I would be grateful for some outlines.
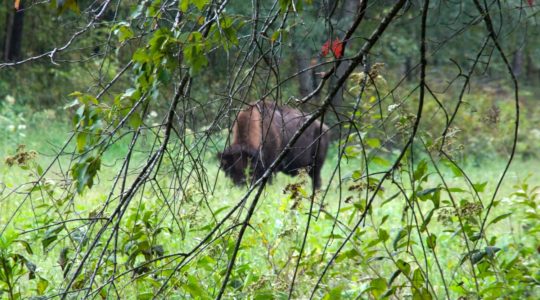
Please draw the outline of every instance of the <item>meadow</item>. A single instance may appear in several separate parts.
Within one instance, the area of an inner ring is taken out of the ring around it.
[[[490,208],[491,199],[506,162],[503,156],[459,158],[459,168],[443,158],[418,153],[415,165],[401,167],[392,177],[397,184],[387,183],[373,196],[381,172],[394,157],[392,152],[368,164],[372,176],[367,179],[358,175],[361,159],[352,155],[339,159],[339,142],[332,143],[323,173],[323,189],[312,196],[310,181],[306,173],[294,178],[279,174],[263,191],[240,247],[225,297],[240,299],[287,299],[294,278],[293,298],[308,299],[317,284],[313,297],[328,299],[433,298],[536,299],[540,296],[539,281],[540,264],[538,253],[540,223],[538,163],[526,157],[516,157]],[[202,159],[185,162],[182,168],[175,166],[175,159],[182,155],[182,147],[172,147],[156,174],[172,174],[148,182],[143,190],[124,209],[114,228],[100,229],[120,206],[115,179],[129,147],[129,138],[117,140],[106,152],[93,187],[80,194],[75,193],[65,170],[70,168],[72,154],[68,150],[54,160],[72,130],[68,119],[51,110],[26,114],[19,108],[20,114],[12,113],[24,125],[4,130],[0,153],[6,160],[0,166],[0,255],[3,263],[0,267],[0,297],[42,299],[58,296],[71,278],[66,275],[86,259],[81,272],[71,283],[75,289],[70,298],[122,298],[152,299],[159,290],[168,299],[207,299],[215,297],[235,247],[235,233],[247,213],[253,194],[242,202],[248,188],[234,186],[219,170],[215,154],[225,142],[220,134],[210,138],[212,146],[200,151]],[[121,176],[129,186],[148,157],[152,138],[149,134],[133,153],[130,172]],[[371,196],[375,200],[365,219],[360,219]],[[214,234],[209,234],[229,211],[234,211]],[[25,157],[21,162],[8,162],[18,153]],[[17,152],[20,143],[26,146]],[[76,147],[73,141],[67,149]]]

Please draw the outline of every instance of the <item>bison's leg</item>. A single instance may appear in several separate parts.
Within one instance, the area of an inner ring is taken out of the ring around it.
[[[312,180],[312,183],[315,189],[319,189],[321,185],[321,177],[320,175],[321,171],[321,167],[319,164],[315,163],[314,165],[309,168],[309,174]]]
[[[315,189],[319,189],[321,185],[321,172],[326,156],[328,141],[325,135],[324,138],[319,140],[319,142],[315,148],[315,152],[313,158],[313,164],[310,170],[310,177],[311,175],[313,185]]]
[[[254,183],[262,177],[263,177],[264,173],[265,173],[266,169],[264,166],[265,164],[261,161],[263,160],[258,159],[252,167],[253,169],[252,179],[252,183]],[[271,183],[272,181],[273,174],[271,174],[268,179],[268,182]]]

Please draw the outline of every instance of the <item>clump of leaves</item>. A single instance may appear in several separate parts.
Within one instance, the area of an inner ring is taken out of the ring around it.
[[[493,126],[499,123],[501,116],[501,110],[499,106],[495,104],[491,104],[493,105],[488,109],[483,118],[483,121],[488,125]]]
[[[300,203],[300,200],[308,196],[308,194],[304,188],[305,183],[305,179],[303,181],[295,183],[288,184],[283,190],[283,194],[288,194],[290,199],[293,200],[293,204],[291,208],[292,209],[296,209]]]
[[[360,91],[364,85],[367,90],[371,87],[378,89],[387,85],[386,79],[381,75],[383,69],[385,65],[384,63],[374,63],[371,67],[367,74],[363,72],[352,73],[349,78],[350,82],[354,85],[348,91],[354,94],[360,92]]]
[[[19,282],[24,275],[28,274],[28,279],[31,280],[36,278],[36,272],[37,266],[28,259],[22,252],[17,250],[16,244],[19,243],[23,245],[29,255],[34,254],[28,242],[18,239],[18,233],[8,230],[0,234],[0,296],[4,292],[6,292],[9,299],[17,299],[21,297],[17,287],[20,283]],[[41,289],[38,287],[37,294],[42,295],[47,286]],[[40,278],[40,282],[45,280]]]
[[[37,152],[33,150],[27,151],[26,149],[26,145],[22,144],[17,146],[16,154],[12,156],[7,156],[5,159],[5,163],[10,167],[14,166],[15,165],[22,167],[28,166],[29,162],[33,160],[37,157]]]
[[[444,136],[440,136],[434,139],[432,143],[428,146],[427,150],[434,154],[441,154],[440,149],[445,153],[451,157],[454,157],[460,153],[462,153],[464,149],[464,145],[460,141],[458,138],[458,134],[463,130],[457,127],[450,127],[448,131]]]
[[[470,202],[466,201],[463,201],[459,209],[459,215],[463,217],[470,217],[475,216],[481,213],[482,209],[482,204],[477,202],[477,203]]]

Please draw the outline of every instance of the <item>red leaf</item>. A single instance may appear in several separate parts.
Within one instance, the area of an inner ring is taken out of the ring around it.
[[[322,45],[321,49],[321,53],[323,57],[326,57],[330,51],[333,53],[334,57],[339,59],[339,58],[343,56],[343,42],[338,38],[337,38],[333,41],[328,40]]]
[[[343,54],[343,42],[338,39],[340,38],[337,38],[333,41],[332,46],[332,51],[335,57],[339,59]]]
[[[324,57],[328,55],[330,48],[330,40],[327,40],[323,45],[321,49],[322,56]]]
[[[530,7],[532,7],[534,3],[533,2],[535,1],[531,0],[527,0],[528,3]]]

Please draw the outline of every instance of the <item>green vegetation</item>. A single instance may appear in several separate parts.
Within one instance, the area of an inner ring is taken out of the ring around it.
[[[9,1],[0,7],[0,16],[7,16],[1,31],[0,91],[0,299],[436,299],[540,299],[540,163],[540,108],[538,104],[539,46],[536,1],[481,2],[413,1],[315,1],[303,0],[251,1],[170,0],[120,1],[55,0],[48,5],[26,1]],[[220,169],[215,155],[230,143],[230,127],[238,110],[245,104],[262,98],[297,107],[318,117],[331,127],[332,142],[323,172],[323,188],[314,192],[306,172],[294,177],[279,174],[268,184],[268,173],[253,185],[235,187]]]
[[[342,249],[316,297],[349,297],[357,296],[379,298],[385,294],[420,297],[419,292],[444,297],[446,284],[451,299],[461,295],[478,295],[494,299],[502,294],[512,298],[536,298],[539,267],[536,251],[539,242],[540,216],[538,209],[538,176],[529,161],[522,158],[515,162],[487,220],[486,234],[479,236],[478,231],[485,209],[478,203],[489,203],[489,198],[504,165],[502,159],[498,162],[476,164],[474,160],[462,161],[467,175],[473,180],[478,196],[459,171],[445,163],[441,170],[448,189],[427,159],[422,160],[415,169],[415,187],[407,187],[408,201],[391,185],[378,193],[365,226],[355,232],[349,245]],[[4,143],[3,156],[13,155],[19,142],[31,142],[18,153],[39,148],[39,154],[2,166],[0,177],[3,186],[0,222],[6,225],[13,212],[18,211],[2,238],[2,281],[5,291],[19,295],[48,295],[58,293],[57,288],[78,259],[73,249],[87,246],[90,241],[86,234],[105,221],[109,212],[97,213],[107,200],[111,182],[128,147],[127,141],[115,144],[103,162],[98,185],[77,198],[62,192],[66,183],[61,180],[46,180],[34,187],[31,183],[40,177],[42,167],[52,159],[44,154],[56,152],[67,137],[41,130],[45,125],[59,133],[69,131],[65,123],[36,114],[36,118],[17,139],[15,133]],[[196,245],[213,227],[217,221],[243,197],[246,189],[235,187],[218,172],[213,153],[206,153],[205,172],[213,189],[212,193],[191,183],[171,208],[153,186],[136,199],[119,223],[118,250],[115,258],[110,257],[96,280],[101,285],[114,268],[118,268],[117,290],[122,295],[136,295],[141,298],[153,295],[171,274],[184,253]],[[309,179],[306,174],[293,178],[281,174],[265,190],[242,246],[236,271],[231,280],[231,293],[241,298],[248,296],[263,299],[286,297],[310,209]],[[315,196],[310,236],[305,247],[296,290],[297,295],[308,295],[317,277],[364,210],[366,196],[370,194],[377,181],[374,176],[371,187],[353,180],[357,160],[341,161],[342,185],[333,184]],[[173,276],[169,284],[172,289],[167,298],[212,298],[234,246],[234,239],[228,238],[206,247],[202,254],[181,268],[186,276]],[[337,165],[337,145],[333,144],[322,178],[328,181]],[[93,292],[104,297],[114,291],[104,288]],[[168,187],[173,181],[164,179],[154,184]],[[80,220],[95,219],[97,223],[81,226]],[[102,238],[97,251],[104,251],[107,238]],[[468,246],[476,250],[467,252],[462,234],[466,236]],[[471,272],[474,264],[479,290]],[[411,205],[415,206],[415,220],[411,220]],[[446,283],[437,274],[443,270]],[[83,276],[73,284],[83,284]],[[375,162],[371,169],[382,169]],[[419,229],[423,236],[422,242],[418,239]],[[89,263],[98,264],[98,256]],[[171,160],[163,163],[170,168]],[[23,201],[30,190],[30,198]]]

